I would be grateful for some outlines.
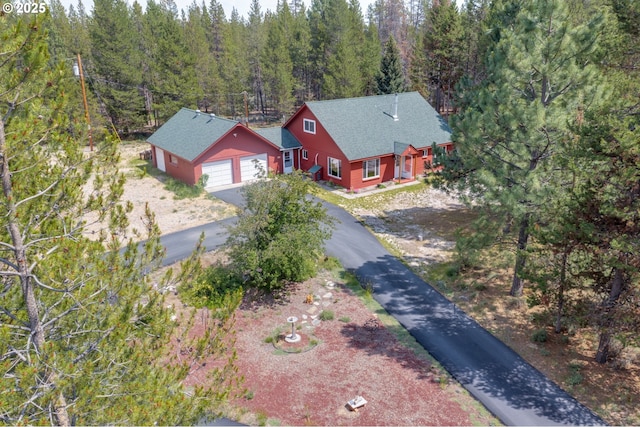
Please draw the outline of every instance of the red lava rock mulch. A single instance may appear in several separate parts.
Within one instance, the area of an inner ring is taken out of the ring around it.
[[[488,424],[495,421],[455,382],[441,382],[442,373],[425,358],[419,357],[411,350],[402,345],[353,292],[339,283],[334,286],[325,279],[315,279],[290,287],[280,300],[253,302],[246,296],[236,318],[238,365],[247,393],[231,403],[242,409],[239,421],[255,425],[260,417],[269,424],[292,425],[455,425]],[[302,335],[299,343],[290,344],[283,341],[284,336],[291,333],[291,325],[286,321],[289,316],[297,316],[297,334]],[[360,394],[368,403],[357,411],[350,411],[345,404]],[[333,320],[320,320],[321,310],[330,310],[334,315]],[[187,382],[196,382],[207,373],[198,369]],[[313,294],[313,304],[304,303],[308,296]],[[268,337],[275,337],[277,342],[265,342]]]

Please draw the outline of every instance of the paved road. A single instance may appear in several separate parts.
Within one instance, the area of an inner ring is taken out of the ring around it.
[[[344,210],[333,205],[325,204],[330,214],[340,221],[326,245],[327,254],[337,257],[346,269],[354,272],[362,282],[372,286],[375,299],[409,331],[424,348],[475,397],[506,425],[605,425],[604,421],[574,399],[504,344],[489,333],[386,251],[378,241],[356,220]],[[187,243],[196,240],[202,230],[214,236],[204,244],[211,250],[224,241],[224,226],[234,220],[228,220],[220,224],[214,224],[162,237],[170,259],[176,260],[189,254],[192,249]],[[239,205],[243,204],[236,188],[215,192],[217,198]]]

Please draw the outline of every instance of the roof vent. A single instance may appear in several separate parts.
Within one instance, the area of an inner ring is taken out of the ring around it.
[[[214,119],[216,117],[214,113],[210,113],[211,120],[212,119]]]
[[[198,115],[202,112],[198,109],[195,110],[196,114],[197,115]]]
[[[398,121],[398,95],[396,92],[394,99],[393,109],[393,113],[392,118],[393,116],[394,121]]]

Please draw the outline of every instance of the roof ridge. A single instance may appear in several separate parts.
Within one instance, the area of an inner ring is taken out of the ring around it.
[[[221,116],[219,116],[214,113],[210,113],[204,112],[198,109],[195,110],[187,107],[181,107],[180,111],[191,112],[195,114],[199,114],[204,116],[203,117],[215,118],[217,120],[222,120],[233,123],[241,123],[241,122],[237,120],[231,119]]]
[[[353,97],[343,98],[338,98],[323,100],[306,101],[305,104],[318,103],[324,103],[344,101],[368,99],[384,97],[399,95],[397,96],[420,93],[416,91],[410,91],[408,92],[403,92],[388,94],[373,95]]]

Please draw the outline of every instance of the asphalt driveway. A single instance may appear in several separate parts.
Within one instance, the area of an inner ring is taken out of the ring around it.
[[[354,272],[361,282],[372,287],[374,298],[409,331],[424,348],[459,382],[490,411],[506,425],[605,425],[604,421],[568,394],[436,291],[386,250],[355,218],[339,207],[326,203],[329,214],[339,220],[330,240],[326,244],[326,254],[337,257],[346,269]],[[205,247],[214,249],[225,240],[226,226],[233,223],[233,219],[164,236],[162,240],[167,248],[167,260],[176,260],[188,256],[201,231],[206,233]],[[237,188],[213,192],[214,196],[239,206],[244,203]]]

